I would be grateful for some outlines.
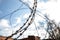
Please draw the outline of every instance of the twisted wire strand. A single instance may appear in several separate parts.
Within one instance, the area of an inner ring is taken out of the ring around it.
[[[33,10],[32,14],[33,13],[31,20],[28,24],[26,28],[25,26],[25,28],[20,31],[21,32],[23,30],[25,30],[16,38],[18,38],[24,33],[34,20],[35,15],[36,11],[37,4],[37,0],[34,0],[34,4],[33,8],[32,12]]]
[[[32,9],[34,10],[30,13],[32,14],[33,14],[33,15],[30,22],[29,22],[27,27],[23,29],[25,29],[23,32],[26,30],[28,30],[26,29],[30,26],[28,25],[31,25],[33,19],[34,19],[36,11],[37,5],[37,0],[34,0],[34,4]],[[14,33],[6,38],[6,40],[9,38],[10,38],[18,33],[21,28],[25,25],[28,21],[31,16],[31,14],[25,24],[24,23],[22,27],[21,26],[19,30],[18,30]],[[22,34],[23,34],[23,33],[22,32]]]

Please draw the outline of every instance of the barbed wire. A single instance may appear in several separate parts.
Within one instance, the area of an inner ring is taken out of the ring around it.
[[[34,22],[35,27],[38,35],[39,37],[38,29],[37,31],[36,25],[34,19],[35,19],[35,15],[37,15],[41,17],[47,21],[47,26],[45,27],[48,27],[47,32],[49,34],[49,38],[55,39],[56,37],[54,33],[54,30],[51,29],[53,29],[55,29],[53,27],[54,24],[54,27],[57,27],[56,23],[48,18],[48,16],[43,14],[35,8],[37,8],[37,0],[34,0],[33,7],[32,8],[26,3],[21,0],[19,0],[23,5],[20,6],[20,7],[9,14],[6,15],[0,18],[1,19],[2,19],[7,16],[10,15],[10,20],[9,18],[10,22],[10,25],[12,25],[11,22],[12,15],[16,12],[20,10],[26,9],[28,8],[20,8],[24,5],[27,6],[30,10],[31,13],[30,14],[26,21],[27,22],[24,22],[22,26],[17,30],[15,31],[17,32],[13,33],[4,40],[7,40],[15,35],[17,35],[19,32],[19,34],[16,38],[17,40],[20,36],[24,35],[23,34],[32,23]],[[37,14],[36,11],[40,13],[41,15]],[[13,27],[16,27],[18,25],[20,24],[18,24]],[[59,31],[60,31],[60,29],[58,27]],[[49,31],[50,28],[51,30],[52,31]],[[44,16],[41,16],[42,14]],[[25,27],[25,28],[24,29],[24,27]],[[45,35],[45,37],[46,37],[46,36]]]
[[[34,0],[34,4],[32,8],[31,14],[28,18],[26,22],[24,23],[22,27],[20,27],[20,29],[16,31],[16,32],[9,36],[4,40],[8,40],[6,39],[10,38],[15,35],[19,32],[22,32],[20,30],[24,27],[29,20],[29,19],[32,15],[32,17],[30,21],[26,27],[25,27],[23,32],[21,33],[20,34],[17,38],[19,38],[27,29],[31,24],[33,21],[35,16],[37,5],[37,0]],[[24,1],[23,3],[25,4]],[[21,2],[22,2],[22,1],[21,0]]]

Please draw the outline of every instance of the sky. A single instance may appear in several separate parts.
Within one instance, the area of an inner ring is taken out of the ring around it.
[[[18,0],[0,0],[0,35],[4,36],[8,36],[15,32],[15,31],[19,29],[19,27],[21,27],[28,17],[30,13],[30,9],[25,5]],[[35,20],[34,21],[25,32],[24,33],[22,36],[22,37],[19,38],[27,37],[29,35],[33,35],[41,37],[42,40],[45,36],[46,34],[47,33],[45,29],[47,29],[46,24],[46,20],[42,18],[43,17],[44,17],[43,14],[45,15],[46,13],[50,19],[53,20],[55,20],[58,24],[60,22],[60,18],[59,20],[60,14],[59,16],[60,12],[59,9],[60,11],[60,0],[38,0],[37,6],[37,10],[36,15],[37,14],[41,15],[42,17],[39,16],[37,15],[35,16]],[[30,6],[31,8],[32,6],[34,1],[32,0],[21,0]],[[21,9],[15,12],[12,11],[15,11],[17,9]],[[36,27],[35,28],[34,22],[35,22],[36,23]],[[36,29],[37,27],[38,31],[37,33]],[[48,38],[48,33],[47,36],[46,38]],[[44,28],[43,26],[44,24]],[[15,35],[14,37],[16,37]],[[25,8],[25,9],[24,10],[24,8]],[[39,12],[38,13],[38,11],[39,11]],[[13,13],[13,14],[12,15],[12,13]],[[38,19],[37,20],[37,18],[38,18]],[[16,25],[17,25],[17,26],[16,27]],[[33,26],[33,27],[32,28],[32,26]],[[38,34],[39,34],[39,35],[38,36]]]

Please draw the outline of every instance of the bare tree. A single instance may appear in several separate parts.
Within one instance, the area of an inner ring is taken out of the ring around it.
[[[48,39],[54,39],[59,40],[60,36],[60,28],[59,24],[57,24],[54,20],[50,20],[46,15],[46,18],[48,18],[47,25],[47,31],[49,35]]]

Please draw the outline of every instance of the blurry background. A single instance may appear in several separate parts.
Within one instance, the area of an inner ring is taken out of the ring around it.
[[[15,31],[18,30],[20,26],[21,27],[28,17],[30,13],[30,9],[25,5],[21,2],[19,0],[0,0],[0,35],[2,35],[2,36],[8,36],[15,32]],[[38,4],[37,4],[37,13],[35,13],[40,15],[43,16],[41,17],[37,15],[35,16],[35,20],[34,20],[36,24],[36,27],[35,27],[34,22],[32,23],[32,25],[30,25],[30,27],[27,29],[27,31],[24,32],[24,34],[20,38],[27,37],[28,35],[36,35],[37,36],[37,35],[41,37],[41,39],[45,38],[45,36],[47,32],[46,32],[47,27],[46,27],[46,20],[42,18],[42,17],[44,17],[45,14],[47,14],[50,19],[56,21],[56,23],[59,23],[60,22],[60,18],[59,17],[60,17],[59,13],[60,14],[60,11],[59,10],[60,10],[60,0],[37,0],[38,1]],[[21,0],[30,6],[31,8],[33,4],[33,0]],[[48,33],[46,38],[48,38]],[[38,30],[38,33],[37,33],[37,30]],[[14,37],[16,37],[15,35]],[[37,19],[37,18],[39,18]],[[36,29],[37,28],[37,30]],[[38,11],[39,11],[39,12]],[[39,35],[38,34],[39,34]]]

